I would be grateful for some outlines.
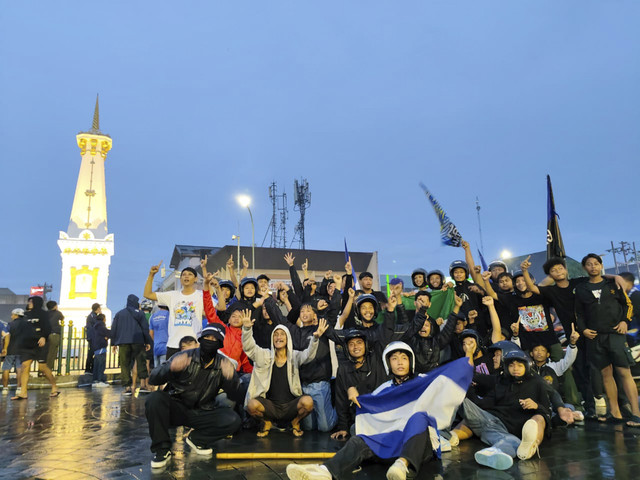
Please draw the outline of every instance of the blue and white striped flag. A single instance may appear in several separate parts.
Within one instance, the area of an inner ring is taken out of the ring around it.
[[[461,245],[462,237],[457,228],[451,221],[435,198],[423,183],[418,183],[431,203],[440,222],[440,228],[441,240],[443,244],[456,247],[460,247]]]
[[[461,358],[440,367],[426,374],[421,375],[398,386],[394,386],[389,382],[381,385],[374,393],[358,396],[361,407],[357,409],[356,422],[356,434],[361,437],[379,458],[394,458],[399,456],[405,442],[416,435],[428,430],[433,448],[440,456],[439,437],[439,429],[449,428],[457,409],[464,399],[473,376],[473,368],[469,363],[467,358]]]

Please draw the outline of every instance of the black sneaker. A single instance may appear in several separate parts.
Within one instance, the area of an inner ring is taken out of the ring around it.
[[[153,458],[151,461],[151,468],[161,468],[165,466],[170,461],[172,454],[170,450],[164,451],[159,451],[155,453]]]
[[[213,449],[204,446],[198,445],[191,439],[190,435],[186,437],[186,442],[196,454],[204,456],[211,456],[213,452]]]
[[[124,396],[130,396],[132,395],[132,391],[131,388],[126,388],[123,393]]]

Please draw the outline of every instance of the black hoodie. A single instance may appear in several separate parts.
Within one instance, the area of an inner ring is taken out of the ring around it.
[[[25,317],[32,326],[34,330],[34,334],[37,339],[42,337],[47,338],[51,332],[51,326],[49,320],[48,313],[43,309],[44,301],[42,297],[36,296],[28,298],[32,302],[33,308],[25,313]]]
[[[147,344],[151,345],[152,341],[149,334],[149,328],[148,323],[144,314],[139,308],[139,299],[136,295],[130,294],[127,299],[127,306],[116,314],[113,320],[111,331],[112,345],[131,344]]]

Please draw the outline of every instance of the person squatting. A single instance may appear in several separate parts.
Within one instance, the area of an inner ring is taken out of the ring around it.
[[[530,259],[523,261],[519,272],[510,273],[503,262],[493,261],[485,273],[476,267],[468,243],[463,241],[464,258],[449,265],[450,282],[441,270],[416,269],[411,275],[414,291],[408,292],[400,279],[391,279],[389,296],[373,289],[373,275],[362,271],[357,290],[350,258],[342,275],[327,271],[319,284],[309,275],[308,262],[302,264],[303,280],[299,276],[291,253],[284,256],[291,275],[291,286],[279,281],[271,293],[268,276],[246,277],[247,261],[243,261],[241,280],[220,280],[217,273],[207,273],[207,259],[201,260],[204,290],[197,290],[198,272],[189,266],[180,273],[181,290],[153,293],[152,284],[160,265],[151,267],[143,295],[164,307],[166,351],[153,353],[162,359],[149,375],[149,384],[161,387],[147,396],[146,406],[154,468],[164,467],[171,459],[170,427],[184,426],[191,429],[185,441],[196,454],[211,456],[214,443],[245,428],[255,429],[257,437],[267,437],[274,427],[289,429],[293,436],[303,438],[305,431],[317,430],[345,443],[333,458],[320,465],[291,463],[286,470],[290,479],[340,479],[368,460],[388,462],[387,478],[397,480],[417,475],[421,465],[475,435],[487,446],[474,454],[477,464],[499,470],[511,468],[515,458],[529,460],[554,428],[589,419],[640,428],[638,393],[629,368],[635,364],[626,336],[633,309],[628,294],[634,283],[625,277],[604,275],[600,256],[588,253],[581,262],[587,276],[570,279],[564,259],[551,257],[542,267],[548,277],[537,283],[529,273]],[[437,403],[404,419],[394,445],[382,447],[374,443],[359,415],[372,405],[377,409],[400,402],[403,395],[457,378],[463,396],[446,405]],[[597,403],[606,398],[609,411],[597,411]],[[236,279],[232,257],[226,265]],[[562,325],[562,330],[554,328],[554,318]]]

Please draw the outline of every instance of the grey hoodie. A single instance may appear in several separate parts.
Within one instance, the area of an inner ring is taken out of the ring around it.
[[[242,328],[242,342],[244,351],[253,362],[254,366],[245,401],[245,407],[250,399],[258,397],[265,397],[270,387],[272,372],[276,354],[272,335],[279,329],[283,330],[287,337],[287,374],[291,393],[297,398],[303,394],[300,381],[299,368],[302,364],[310,362],[315,358],[319,342],[317,337],[313,336],[307,348],[303,351],[294,350],[291,335],[287,327],[282,325],[277,325],[271,336],[271,349],[259,348],[254,341],[252,328]]]

